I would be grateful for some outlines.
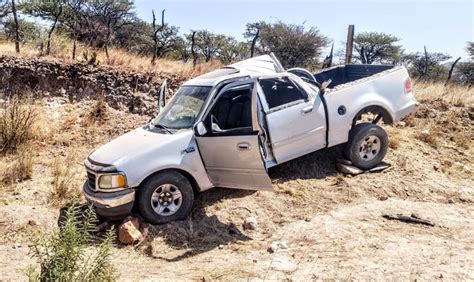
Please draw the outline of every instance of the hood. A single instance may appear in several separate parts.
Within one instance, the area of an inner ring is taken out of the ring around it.
[[[155,155],[159,153],[158,151],[171,153],[170,150],[179,150],[191,141],[193,135],[192,130],[187,130],[171,134],[158,131],[150,131],[143,128],[138,128],[123,135],[122,135],[99,148],[90,154],[89,159],[94,162],[102,164],[113,165],[118,169],[128,162],[137,160],[144,156],[152,154]]]

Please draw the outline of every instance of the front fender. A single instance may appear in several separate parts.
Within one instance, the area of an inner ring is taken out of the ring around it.
[[[139,156],[135,156],[122,163],[116,165],[117,169],[125,173],[127,177],[128,187],[139,187],[144,180],[153,174],[160,171],[168,169],[174,169],[183,171],[193,177],[198,187],[196,187],[199,191],[203,191],[212,188],[213,186],[209,179],[205,169],[192,131],[189,131],[184,137],[156,148],[155,150]]]

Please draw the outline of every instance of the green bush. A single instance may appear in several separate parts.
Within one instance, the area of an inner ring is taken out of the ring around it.
[[[58,230],[46,236],[41,236],[36,240],[32,249],[33,256],[38,259],[39,269],[30,266],[27,273],[30,281],[115,281],[118,277],[118,272],[111,263],[112,249],[115,238],[114,230],[110,229],[107,233],[103,241],[95,247],[91,247],[96,219],[95,212],[89,208],[82,214],[78,205],[74,205],[67,210],[64,223]]]

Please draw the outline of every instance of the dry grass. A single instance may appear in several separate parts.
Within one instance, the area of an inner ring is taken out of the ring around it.
[[[64,158],[60,157],[56,157],[53,161],[51,169],[52,177],[52,189],[50,194],[51,200],[54,204],[60,205],[80,199],[80,192],[78,188],[80,186],[80,182],[77,177],[78,173],[77,169],[73,165],[75,158],[75,154],[71,153]]]
[[[31,150],[31,146],[27,144],[23,144],[23,145],[19,147],[15,154],[4,158],[0,164],[0,166],[2,173],[1,178],[1,182],[6,185],[11,185],[11,184],[27,180],[32,178],[33,172],[33,153]]]
[[[415,137],[419,140],[424,142],[428,144],[434,148],[437,148],[439,144],[439,141],[436,135],[436,134],[433,133],[432,130],[422,130],[424,131],[420,131]]]
[[[451,84],[445,87],[443,83],[431,83],[414,81],[414,92],[417,99],[421,102],[428,102],[440,99],[445,102],[451,105],[458,106],[466,105],[471,107],[474,103],[474,87],[469,87],[460,85]]]
[[[1,106],[0,111],[0,153],[4,154],[10,152],[16,151],[20,146],[28,141],[28,139],[32,137],[32,130],[35,120],[36,115],[36,110],[32,102],[25,100],[13,99]]]
[[[111,48],[109,51],[109,59],[103,50],[88,48],[81,44],[78,44],[76,54],[76,61],[72,60],[72,41],[60,37],[54,37],[52,45],[52,50],[51,55],[42,58],[59,59],[67,63],[79,62],[84,63],[91,63],[92,57],[95,64],[119,67],[120,69],[137,71],[142,72],[150,72],[175,74],[182,77],[187,77],[199,75],[221,67],[222,65],[219,61],[201,62],[194,69],[191,61],[185,62],[162,58],[157,60],[155,64],[151,64],[151,58],[132,54],[123,49]],[[40,56],[40,50],[32,45],[26,44],[21,46],[21,51],[19,56],[30,58],[34,58]],[[0,41],[0,54],[17,56],[12,42]]]

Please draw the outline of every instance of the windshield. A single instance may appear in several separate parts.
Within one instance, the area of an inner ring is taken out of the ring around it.
[[[209,94],[212,87],[206,86],[182,86],[166,106],[162,110],[157,117],[152,120],[150,124],[151,127],[162,127],[172,129],[183,129],[192,127],[198,114],[199,114],[203,105]]]

